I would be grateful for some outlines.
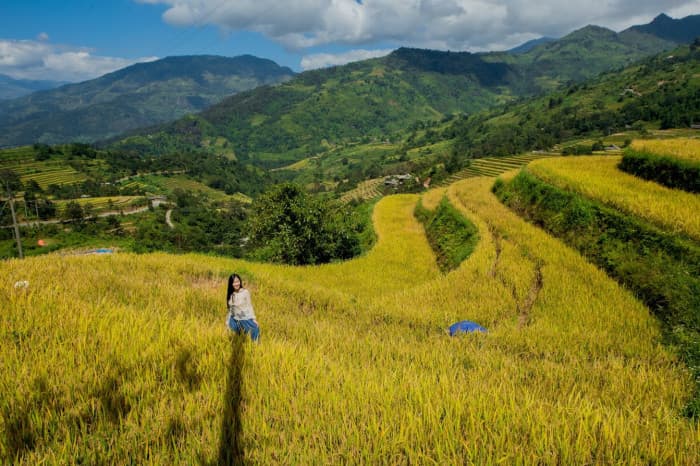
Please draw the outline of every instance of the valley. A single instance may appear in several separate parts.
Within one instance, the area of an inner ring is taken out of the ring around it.
[[[182,56],[136,64],[84,82],[68,84],[13,79],[7,93],[41,85],[52,87],[0,102],[0,464],[697,464],[700,451],[700,15],[674,20],[662,13],[649,23],[617,31],[589,24],[559,38],[535,39],[504,52],[467,52],[400,47],[383,56],[297,73],[270,60],[253,57]],[[262,336],[258,343],[227,328],[227,279],[239,273],[251,295]],[[460,321],[484,330],[450,334]]]

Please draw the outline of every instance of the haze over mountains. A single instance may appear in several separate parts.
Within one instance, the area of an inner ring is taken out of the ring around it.
[[[9,76],[0,73],[0,100],[6,100],[13,99],[27,95],[37,91],[51,89],[68,83],[64,82],[54,81],[15,79]]]
[[[560,39],[532,41],[509,52],[477,53],[400,49],[385,57],[332,68],[305,72],[281,86],[263,87],[222,100],[228,96],[263,85],[289,81],[295,73],[270,61],[248,56],[234,58],[212,57],[173,57],[129,67],[94,80],[37,93],[10,101],[0,101],[0,147],[42,142],[95,141],[174,119],[186,114],[208,109],[204,113],[155,129],[136,132],[163,139],[157,148],[142,148],[142,141],[132,139],[125,145],[149,152],[179,148],[203,147],[213,137],[227,140],[239,155],[274,152],[279,154],[279,163],[297,158],[322,144],[360,136],[380,136],[422,119],[437,119],[455,112],[471,113],[516,99],[550,91],[565,83],[585,80],[602,72],[622,67],[644,57],[687,43],[700,34],[700,16],[691,16],[678,21],[661,14],[647,25],[633,27],[619,33],[596,26],[587,26]]]

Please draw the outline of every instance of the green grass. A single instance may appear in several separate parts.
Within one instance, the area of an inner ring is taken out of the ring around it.
[[[414,214],[423,224],[425,229],[427,238],[435,254],[439,268],[444,272],[456,269],[473,251],[479,240],[479,235],[476,226],[451,205],[447,197],[444,197],[433,211],[424,208],[421,202],[417,202]]]

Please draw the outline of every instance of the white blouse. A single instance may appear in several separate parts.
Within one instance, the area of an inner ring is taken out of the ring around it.
[[[251,300],[249,290],[242,288],[237,292],[233,292],[229,300],[229,312],[235,320],[248,320],[255,319],[255,315]]]

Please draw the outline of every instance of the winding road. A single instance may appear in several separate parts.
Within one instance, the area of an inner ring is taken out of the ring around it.
[[[86,218],[87,219],[98,217],[99,218],[107,217],[113,215],[130,215],[144,212],[148,210],[148,205],[130,210],[124,210],[103,212]],[[49,219],[51,220],[31,221],[17,223],[19,227],[28,227],[48,224],[69,223],[73,222],[75,220],[59,219]],[[169,208],[166,214],[166,222],[170,228],[174,228],[174,224],[170,220],[170,214],[173,210]],[[167,202],[160,199],[155,199],[151,201],[154,208],[156,208],[162,204],[166,204]],[[0,228],[13,228],[13,225],[7,225],[5,226],[1,226]]]

